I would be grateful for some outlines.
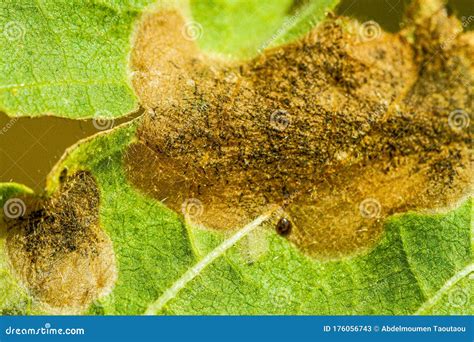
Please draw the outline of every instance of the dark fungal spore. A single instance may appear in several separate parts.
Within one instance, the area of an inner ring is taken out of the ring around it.
[[[290,221],[286,218],[281,218],[278,222],[276,226],[276,230],[279,235],[286,236],[291,233],[292,225],[291,221]]]

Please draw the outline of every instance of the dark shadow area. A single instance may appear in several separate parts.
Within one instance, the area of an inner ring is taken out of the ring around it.
[[[448,3],[448,11],[454,14],[460,18],[463,23],[464,28],[467,30],[474,30],[474,0],[449,0]]]
[[[44,188],[46,176],[68,147],[74,144],[79,140],[100,132],[103,127],[110,127],[111,123],[107,122],[96,122],[94,126],[94,120],[74,120],[54,117],[22,118],[10,118],[0,111],[0,182],[17,182],[28,186],[36,191],[40,191]],[[128,121],[139,115],[139,112],[117,120],[112,124],[115,126]]]
[[[411,1],[405,0],[342,0],[336,9],[336,13],[340,15],[351,16],[356,18],[362,22],[372,20],[376,22],[385,30],[391,32],[399,31],[406,5]]]

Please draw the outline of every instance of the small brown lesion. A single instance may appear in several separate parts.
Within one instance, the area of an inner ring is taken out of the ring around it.
[[[423,39],[424,48],[409,43],[403,33],[382,33],[378,40],[362,43],[346,28],[352,24],[342,18],[330,19],[299,42],[269,50],[256,59],[236,65],[205,56],[191,43],[181,38],[176,31],[184,23],[176,12],[167,12],[146,17],[138,33],[133,62],[138,72],[134,84],[145,108],[149,110],[138,131],[138,141],[130,146],[124,162],[130,182],[177,212],[181,211],[183,202],[190,198],[198,199],[204,207],[199,223],[211,229],[232,229],[241,227],[275,205],[282,207],[293,228],[286,237],[307,254],[323,259],[336,258],[361,252],[374,245],[383,232],[383,222],[390,215],[404,211],[439,208],[454,202],[471,192],[470,161],[470,129],[454,130],[448,124],[449,113],[457,108],[472,113],[471,87],[473,80],[472,62],[463,56],[470,46],[461,35],[451,45],[456,47],[432,56],[440,42],[432,37],[448,37],[452,19],[440,12],[415,30],[415,43]],[[361,204],[371,200],[380,208],[376,217],[361,212]],[[271,121],[274,112],[285,117],[274,125]],[[155,84],[150,70],[157,70],[159,77]],[[158,39],[160,34],[167,31],[169,39]],[[159,85],[164,76],[169,82]],[[230,81],[229,72],[235,75]]]
[[[86,308],[92,301],[112,288],[116,278],[116,263],[111,241],[100,226],[99,213],[100,194],[95,181],[90,173],[82,171],[70,176],[65,175],[58,191],[47,200],[32,200],[27,203],[28,212],[18,219],[6,221],[8,233],[7,238],[7,252],[15,272],[39,301],[53,309],[77,312]]]

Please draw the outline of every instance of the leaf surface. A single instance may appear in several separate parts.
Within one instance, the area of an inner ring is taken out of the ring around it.
[[[16,1],[12,0],[0,3],[0,44],[2,48],[0,55],[0,109],[12,116],[27,116],[52,115],[73,118],[84,118],[97,117],[112,118],[126,114],[137,108],[137,100],[131,87],[127,70],[128,56],[131,48],[130,37],[134,22],[140,12],[150,1],[58,1],[30,0]]]
[[[277,34],[281,43],[281,27],[288,18],[287,14],[292,0],[266,1],[192,1],[189,8],[181,1],[128,0],[90,1],[9,0],[0,4],[0,89],[0,110],[11,116],[30,116],[51,115],[77,119],[88,118],[111,119],[125,115],[137,109],[139,104],[131,85],[128,59],[132,46],[132,35],[136,21],[150,5],[176,7],[193,14],[187,25],[181,28],[182,33],[192,39],[199,39],[203,47],[215,53],[230,54],[235,57],[253,56],[266,40],[273,41],[272,36]],[[312,1],[311,6],[298,21],[307,24],[300,33],[310,29],[310,19],[321,19],[327,9],[336,2],[326,1]]]
[[[19,236],[18,226],[38,227],[27,222],[35,217],[27,213],[17,221],[3,215],[0,224],[0,283],[8,289],[0,299],[0,308],[7,313],[65,312],[97,314],[400,314],[438,314],[449,313],[472,314],[471,280],[473,267],[472,220],[472,199],[468,198],[447,213],[425,214],[409,212],[390,216],[383,226],[383,233],[377,236],[378,241],[369,248],[348,257],[329,260],[308,255],[293,241],[281,235],[275,227],[278,211],[272,214],[264,212],[243,226],[231,226],[226,230],[209,229],[184,219],[179,209],[171,210],[166,195],[159,198],[146,195],[127,175],[132,145],[137,144],[140,138],[137,130],[146,118],[142,117],[108,132],[99,134],[83,141],[70,148],[48,177],[46,192],[36,197],[45,206],[51,205],[44,198],[61,198],[61,192],[72,188],[68,183],[76,174],[88,173],[88,182],[95,182],[92,208],[71,205],[71,212],[59,213],[71,224],[88,222],[92,216],[108,236],[113,247],[112,264],[117,264],[117,277],[112,287],[89,302],[86,308],[68,306],[52,307],[47,298],[32,294],[31,286],[11,264],[11,260],[35,257],[20,249],[10,252],[6,247],[13,236]],[[205,50],[238,56],[251,56],[264,40],[292,11],[287,1],[281,1],[279,7],[269,2],[267,10],[276,17],[274,27],[255,27],[257,34],[248,41],[242,39],[249,36],[248,17],[237,33],[228,28],[238,25],[243,10],[250,12],[253,1],[237,8],[226,22],[202,22],[204,32],[198,41]],[[123,15],[127,29],[120,33],[120,48],[127,47],[132,22],[145,3],[109,1],[93,5]],[[311,21],[304,18],[319,17],[321,10],[310,2],[297,20],[268,45],[294,39]],[[32,195],[29,190],[13,184],[1,184],[0,197],[5,212],[6,201]],[[420,94],[429,82],[432,69],[412,87],[413,103],[406,104],[405,112],[414,107]],[[433,92],[429,102],[442,101],[458,88],[452,85]],[[43,222],[54,219],[55,215],[31,207],[27,200],[26,211],[36,210]],[[202,18],[207,8],[195,3],[191,11],[196,19]],[[18,105],[31,104],[30,113],[41,114],[46,109],[24,99]],[[58,111],[77,118],[77,108],[84,109],[82,102],[69,113],[66,107],[57,107]],[[229,42],[222,42],[213,28],[228,30]],[[411,146],[411,134],[400,137],[403,148]],[[449,147],[465,146],[460,134]],[[60,231],[55,237],[69,242],[70,236]],[[232,8],[232,1],[220,3],[223,11]],[[161,178],[172,177],[157,167],[156,172]],[[407,119],[402,112],[394,111],[396,120]],[[57,288],[63,296],[75,288]],[[189,80],[177,72],[176,76],[188,86]],[[368,138],[379,139],[385,132],[376,132]],[[53,273],[45,278],[54,281],[61,275]],[[37,93],[38,98],[45,100],[52,94]],[[90,116],[97,107],[91,106],[85,113]],[[126,75],[126,67],[124,63],[118,75]],[[54,106],[56,102],[47,100],[44,106]],[[148,160],[136,160],[139,165],[147,165]],[[464,96],[458,93],[460,105],[464,104]],[[108,102],[111,98],[106,96],[97,103]],[[425,139],[425,130],[421,129],[422,134],[416,136]],[[255,14],[261,18],[266,14],[262,11]],[[322,243],[327,236],[316,236]],[[174,168],[182,177],[183,170]],[[196,105],[206,105],[196,100]],[[313,215],[316,222],[320,217]],[[124,108],[122,102],[117,108]]]
[[[250,0],[227,1],[215,0],[209,1],[191,0],[191,6],[192,16],[194,21],[188,24],[194,31],[201,47],[206,51],[215,52],[234,59],[254,57],[267,48],[286,43],[301,37],[318,24],[330,9],[331,9],[340,1],[336,0],[313,0],[305,2],[300,6],[295,7],[295,1],[289,0],[268,1]]]
[[[64,167],[71,173],[79,170],[89,170],[95,178],[100,189],[100,209],[101,225],[112,240],[119,271],[118,279],[112,293],[93,302],[88,312],[95,314],[143,314],[148,309],[160,314],[412,314],[423,307],[423,313],[459,312],[463,314],[472,313],[472,308],[462,295],[450,300],[448,291],[442,289],[448,281],[464,269],[472,267],[473,258],[471,240],[472,201],[468,200],[457,209],[446,214],[423,215],[413,213],[392,217],[386,225],[383,237],[372,250],[362,255],[339,261],[319,261],[305,256],[286,239],[278,235],[270,225],[260,224],[222,251],[219,246],[230,239],[238,229],[231,234],[186,225],[178,215],[159,202],[141,194],[126,182],[123,167],[123,158],[128,145],[134,141],[135,122],[119,128],[112,133],[100,135],[79,145],[59,164],[49,179],[49,190],[54,192],[60,182],[59,177]],[[469,294],[469,271],[457,280],[454,288]],[[198,270],[196,266],[216,251],[217,255]],[[432,298],[437,299],[425,308]]]

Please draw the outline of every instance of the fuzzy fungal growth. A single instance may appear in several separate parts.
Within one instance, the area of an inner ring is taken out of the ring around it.
[[[111,242],[101,228],[98,215],[99,203],[99,191],[93,177],[88,172],[79,172],[71,176],[62,175],[63,181],[61,187],[50,199],[27,205],[28,211],[24,216],[16,220],[7,221],[7,250],[13,267],[18,275],[35,297],[52,310],[58,310],[64,312],[77,312],[88,306],[95,298],[108,292],[114,284],[116,276],[115,260]]]
[[[284,216],[292,228],[283,235],[308,254],[321,258],[336,258],[365,250],[377,241],[382,231],[382,223],[387,216],[409,210],[433,209],[449,205],[472,191],[469,158],[471,132],[461,119],[468,121],[472,108],[473,65],[472,59],[473,35],[459,33],[460,22],[439,9],[427,17],[417,16],[405,31],[397,34],[381,33],[377,39],[369,41],[360,40],[358,24],[343,18],[328,20],[298,42],[266,51],[261,57],[239,64],[230,64],[201,54],[195,44],[181,35],[182,18],[174,11],[145,17],[137,36],[132,61],[135,71],[134,86],[148,114],[144,118],[138,134],[138,142],[130,146],[125,162],[129,178],[134,185],[185,215],[190,199],[200,204],[196,214],[190,215],[193,221],[213,229],[229,229],[242,226],[277,203],[285,210]]]

